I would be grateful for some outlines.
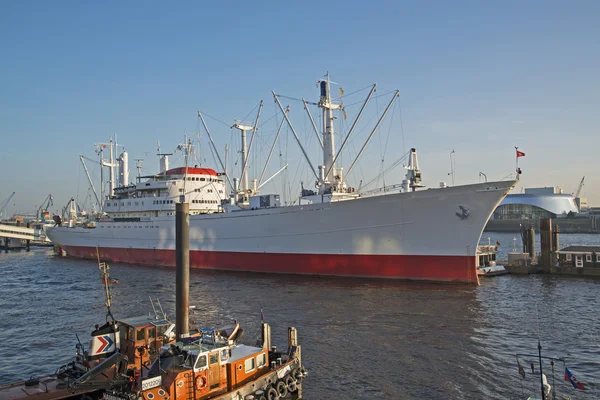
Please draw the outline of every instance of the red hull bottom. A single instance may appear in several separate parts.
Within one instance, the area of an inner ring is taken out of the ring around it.
[[[478,284],[475,262],[475,256],[392,255],[363,255],[260,253],[190,251],[190,266],[194,268],[271,273],[281,273],[319,275],[417,280]],[[99,248],[100,258],[114,262],[158,266],[175,266],[176,260],[175,250],[111,248]],[[96,247],[79,247],[63,246],[68,256],[90,259],[97,259]]]

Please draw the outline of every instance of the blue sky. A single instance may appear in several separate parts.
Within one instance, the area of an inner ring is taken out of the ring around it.
[[[247,114],[264,99],[263,125],[255,159],[266,154],[277,126],[270,89],[295,98],[317,99],[316,81],[328,70],[347,94],[377,82],[379,95],[400,88],[400,101],[393,109],[393,117],[380,128],[379,139],[373,139],[351,179],[355,186],[380,172],[382,157],[389,164],[411,147],[418,148],[425,183],[431,187],[450,180],[449,152],[456,150],[456,183],[477,182],[482,171],[491,179],[502,179],[514,171],[514,145],[528,154],[520,160],[523,186],[561,186],[565,192],[574,192],[585,174],[584,194],[592,205],[600,206],[600,97],[599,2],[515,2],[399,2],[186,2],[54,2],[0,1],[0,203],[15,190],[8,212],[33,212],[49,192],[54,195],[56,209],[75,196],[83,203],[88,191],[78,154],[94,157],[94,145],[115,133],[133,158],[144,158],[144,173],[157,170],[156,142],[159,138],[163,150],[172,151],[187,133],[202,132],[196,114],[199,109],[229,124]],[[282,157],[271,162],[271,174],[284,162],[291,164],[286,176],[295,197],[299,180],[312,181],[287,128],[280,148]],[[320,163],[314,136],[298,102],[284,100],[296,111],[292,121],[310,150],[314,165]],[[239,140],[226,125],[207,119],[220,151],[230,139],[234,158]],[[367,117],[343,162],[346,169],[368,133]],[[371,116],[382,111],[389,96],[371,102]],[[386,175],[387,184],[401,181],[401,169]],[[344,100],[348,105],[366,96],[365,90]],[[347,130],[358,107],[348,107]],[[251,174],[259,174],[263,164],[256,161]],[[209,166],[215,167],[210,153],[202,153]],[[93,165],[88,165],[94,177],[100,176]],[[183,162],[177,154],[172,164]],[[282,179],[271,190],[282,187]]]

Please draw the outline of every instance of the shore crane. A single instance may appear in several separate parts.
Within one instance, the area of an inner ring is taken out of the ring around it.
[[[49,207],[54,205],[53,204],[53,198],[51,194],[49,194],[44,200],[36,212],[36,217],[38,221],[42,220],[44,212],[48,211]]]
[[[3,214],[9,203],[15,194],[15,192],[11,192],[13,193],[0,205],[0,219],[3,215]]]
[[[579,198],[581,191],[584,185],[584,183],[585,175],[580,182],[577,190],[574,196],[575,198]]]

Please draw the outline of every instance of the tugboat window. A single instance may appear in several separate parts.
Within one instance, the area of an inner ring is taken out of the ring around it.
[[[262,354],[256,357],[257,361],[257,367],[259,368],[265,365],[266,363],[266,355],[264,354]]]
[[[150,339],[154,339],[155,337],[155,327],[150,327],[152,328],[148,328],[148,338]]]
[[[211,365],[217,363],[218,361],[218,353],[213,353],[211,354],[210,355],[210,363]]]
[[[221,351],[221,361],[225,361],[228,360],[229,356],[228,349],[227,351],[226,349]]]
[[[245,372],[247,373],[255,369],[255,359],[252,357],[245,360]]]
[[[202,355],[197,358],[197,359],[195,367],[197,369],[205,368],[207,365],[207,359],[206,355]]]
[[[136,339],[137,341],[141,341],[145,340],[145,333],[144,329],[139,329],[137,332]]]

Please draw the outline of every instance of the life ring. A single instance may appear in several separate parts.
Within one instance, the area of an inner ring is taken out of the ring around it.
[[[277,391],[274,387],[270,387],[267,391],[267,399],[270,400],[275,400],[279,399],[279,396]]]
[[[285,382],[280,380],[280,381],[277,382],[276,388],[280,398],[283,398],[287,396],[288,392],[288,388]]]
[[[201,390],[205,388],[207,385],[207,381],[206,377],[202,376],[201,376],[197,378],[196,383],[196,388],[197,390]]]
[[[287,387],[289,392],[292,393],[296,391],[297,389],[297,384],[295,379],[290,375],[288,375],[285,379],[285,383]]]

